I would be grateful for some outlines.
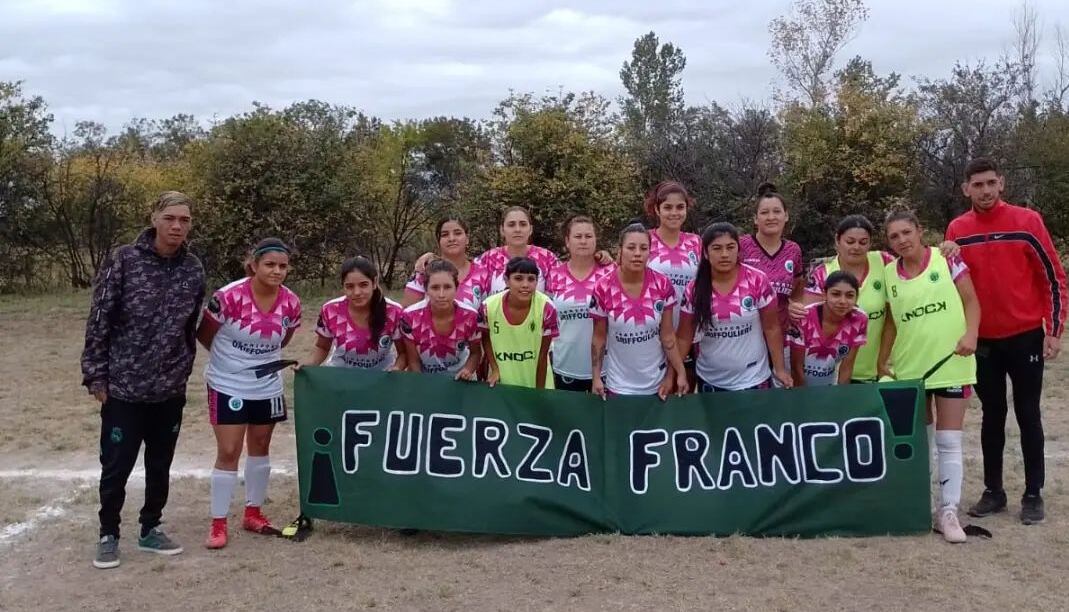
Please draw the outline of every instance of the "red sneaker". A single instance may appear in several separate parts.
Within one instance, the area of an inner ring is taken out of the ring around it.
[[[227,545],[228,535],[227,518],[213,518],[212,521],[209,535],[205,544],[206,548],[211,549],[221,549]]]
[[[280,531],[272,525],[268,518],[263,515],[260,507],[252,506],[246,506],[243,521],[243,528],[248,531],[260,534],[269,535],[280,535]]]

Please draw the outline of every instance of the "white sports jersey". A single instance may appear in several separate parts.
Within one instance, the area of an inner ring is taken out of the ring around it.
[[[720,295],[713,289],[710,301],[712,321],[709,327],[695,331],[694,342],[700,345],[695,367],[697,375],[707,384],[730,390],[748,389],[766,382],[771,376],[767,348],[760,316],[763,309],[769,308],[776,312],[776,296],[765,274],[747,265],[740,265],[735,287],[728,294]],[[688,286],[682,307],[683,316],[694,316],[693,300],[694,282]]]
[[[433,328],[433,315],[428,300],[424,299],[406,308],[403,313],[400,327],[406,341],[414,344],[419,354],[423,372],[454,375],[461,369],[469,358],[471,344],[481,341],[481,331],[478,325],[478,313],[457,300],[453,326],[449,334],[442,335]]]
[[[660,337],[660,325],[664,311],[675,306],[675,293],[671,281],[660,273],[647,268],[642,293],[638,298],[633,298],[625,293],[617,272],[605,275],[595,284],[590,303],[590,316],[596,320],[607,320],[608,330],[603,372],[607,390],[618,395],[654,395],[665,375],[666,359]]]
[[[396,342],[401,337],[398,325],[402,309],[399,304],[386,298],[386,323],[379,337],[372,340],[370,329],[356,325],[349,312],[348,299],[343,296],[328,301],[321,308],[315,331],[317,335],[332,341],[331,351],[324,365],[338,367],[351,367],[379,371],[383,371],[395,365],[397,355]]]
[[[823,303],[815,303],[807,306],[805,315],[788,336],[789,347],[805,350],[804,371],[807,385],[819,386],[836,384],[836,367],[849,353],[852,348],[863,346],[866,341],[868,322],[868,317],[864,311],[856,307],[848,314],[835,334],[830,337],[825,336],[821,316],[825,307]]]
[[[490,249],[477,258],[476,262],[481,266],[486,268],[490,276],[490,295],[503,291],[508,287],[504,274],[506,266],[510,258],[506,246]],[[534,261],[540,270],[537,285],[537,290],[545,292],[545,281],[549,271],[559,264],[559,259],[551,252],[541,247],[530,245],[526,256]]]
[[[552,349],[553,370],[559,375],[574,379],[587,380],[591,379],[591,345],[593,325],[590,315],[590,299],[597,281],[606,274],[615,272],[615,266],[595,267],[587,277],[581,280],[572,275],[566,262],[562,262],[552,269],[547,276],[546,293],[552,300],[558,315],[560,334],[553,342]]]
[[[297,295],[284,286],[280,287],[276,302],[268,312],[262,312],[256,304],[251,291],[251,277],[229,283],[216,292],[205,307],[205,315],[216,321],[220,327],[212,342],[209,360],[205,373],[205,380],[210,387],[224,394],[248,400],[262,400],[280,396],[284,392],[280,372],[257,379],[251,368],[282,359],[282,342],[288,332],[300,326],[301,306]]]
[[[681,303],[686,286],[694,279],[701,257],[701,237],[694,233],[681,232],[676,247],[671,247],[664,243],[655,230],[650,230],[650,254],[648,266],[655,271],[660,273],[669,278],[675,291],[676,303]],[[678,307],[673,313],[673,326],[678,329],[680,313]]]

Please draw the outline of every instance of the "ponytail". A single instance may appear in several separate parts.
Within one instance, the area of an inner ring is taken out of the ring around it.
[[[378,340],[386,326],[387,316],[387,304],[386,299],[378,284],[378,269],[368,258],[361,256],[357,256],[344,261],[339,272],[342,282],[350,272],[357,271],[373,282],[375,286],[369,305],[369,325],[372,344],[377,346]]]
[[[692,305],[694,312],[695,331],[700,331],[711,326],[713,322],[711,306],[712,294],[712,266],[708,257],[708,247],[717,238],[723,235],[729,235],[737,244],[739,240],[739,230],[732,224],[724,222],[718,222],[710,225],[702,232],[702,254],[697,270],[692,293]]]

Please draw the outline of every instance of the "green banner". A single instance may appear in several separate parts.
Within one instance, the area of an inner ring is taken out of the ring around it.
[[[308,517],[398,528],[489,533],[569,536],[599,532],[635,534],[868,535],[925,533],[930,529],[928,452],[920,381],[696,395],[660,402],[657,398],[617,397],[605,401],[588,394],[456,382],[444,376],[368,372],[345,368],[305,367],[296,374],[295,413],[301,509]]]

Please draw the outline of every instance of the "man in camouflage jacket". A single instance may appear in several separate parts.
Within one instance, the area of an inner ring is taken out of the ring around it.
[[[144,442],[145,502],[140,512],[141,531],[137,546],[142,550],[173,556],[183,551],[158,528],[168,495],[169,473],[179,433],[187,383],[195,356],[195,329],[206,286],[203,268],[186,243],[191,224],[191,199],[177,192],[166,192],[156,201],[151,228],[144,230],[133,244],[118,247],[99,270],[95,283],[82,360],[83,383],[101,404],[100,458],[102,469],[100,484],[100,539],[94,565],[103,568],[117,566],[120,517],[127,481]]]

